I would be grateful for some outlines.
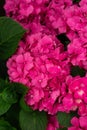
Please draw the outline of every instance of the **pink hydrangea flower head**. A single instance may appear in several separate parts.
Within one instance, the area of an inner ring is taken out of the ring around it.
[[[40,18],[41,20],[47,8],[48,3],[49,5],[49,0],[17,0],[19,1],[15,0],[6,0],[5,3],[4,8],[6,12],[6,15],[10,17],[11,17],[19,22],[26,28],[29,30],[30,25],[36,18],[38,22],[38,19],[40,23]]]
[[[71,94],[67,94],[63,99],[62,101],[63,103],[64,110],[68,112],[71,110],[73,110],[75,106],[74,102],[73,97]]]
[[[73,106],[77,106],[76,109],[78,108],[78,114],[81,115],[86,115],[87,111],[86,105],[87,103],[86,101],[87,97],[86,99],[87,95],[87,77],[81,77],[83,78],[79,77],[75,78],[77,77],[73,78],[71,83],[69,85],[69,92],[72,97],[73,102],[72,106],[75,107]]]
[[[86,52],[87,52],[86,45],[82,40],[78,38],[74,38],[70,44],[69,44],[67,48],[69,49],[67,50],[69,55],[68,56],[69,60],[72,64],[72,65],[76,66],[80,66],[82,68],[87,69],[87,65],[86,67],[87,63],[87,59]]]
[[[70,130],[87,130],[87,116],[82,116],[78,118],[77,117],[73,117],[71,120],[71,122],[72,126],[67,129]]]
[[[48,120],[47,129],[45,130],[57,130],[55,129],[59,128],[59,124],[55,115],[51,116],[52,115],[48,115]]]
[[[87,0],[81,0],[79,3],[80,6],[87,5]]]
[[[28,105],[31,105],[33,108],[34,109],[44,110],[52,114],[56,113],[59,109],[60,103],[61,98],[60,97],[65,95],[66,91],[65,78],[66,80],[67,75],[69,75],[70,71],[70,67],[67,60],[66,61],[67,54],[68,53],[64,52],[62,44],[53,36],[39,33],[35,34],[33,34],[27,37],[26,36],[25,45],[22,40],[17,51],[8,61],[7,63],[9,78],[11,81],[23,83],[29,87],[29,91],[26,96],[25,99]],[[57,106],[55,102],[57,102],[58,106]],[[56,57],[55,55],[56,53]]]
[[[73,31],[73,33],[74,33],[76,34],[72,34],[77,36],[78,37],[79,37],[84,41],[86,41],[87,37],[87,28],[86,30],[87,26],[86,28],[87,21],[87,17],[86,19],[87,15],[87,7],[86,9],[87,6],[86,1],[84,2],[81,1],[80,3],[80,5],[79,7],[77,4],[70,6],[68,7],[70,8],[66,8],[64,12],[65,21],[68,27],[68,33],[67,31],[68,34]],[[81,4],[81,3],[85,3],[83,4]]]
[[[52,1],[49,6],[48,9],[46,16],[45,22],[46,20],[46,25],[48,28],[52,28],[57,34],[60,33],[65,33],[67,29],[66,22],[65,24],[64,17],[63,8],[67,7],[69,3],[70,4],[72,2],[68,1],[58,1],[54,0],[56,1]]]
[[[87,129],[87,116],[82,116],[84,117],[80,117],[79,120],[80,125],[83,129]]]

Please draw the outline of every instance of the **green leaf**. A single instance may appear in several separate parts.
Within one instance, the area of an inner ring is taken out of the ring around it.
[[[0,130],[17,130],[15,128],[10,125],[7,121],[1,120],[0,121]]]
[[[20,94],[23,95],[27,92],[28,88],[25,86],[19,83],[13,83],[5,82],[4,80],[0,79],[0,90],[2,97],[4,101],[10,104],[12,104],[17,102],[20,95]]]
[[[28,90],[27,86],[24,85],[20,83],[12,83],[13,86],[15,90],[18,94],[22,94],[22,95],[26,94],[26,93]]]
[[[7,75],[8,77],[7,72],[6,61],[4,61],[0,59],[0,78],[6,79]]]
[[[19,121],[20,121],[20,126],[22,130],[45,130],[46,129],[47,121],[46,113],[44,112],[35,111],[31,112],[26,112],[22,110],[21,109]]]
[[[68,129],[64,127],[65,128],[61,128],[57,130],[68,130]]]
[[[3,7],[5,3],[5,0],[0,0],[0,17],[3,16],[5,16],[5,11]]]
[[[23,110],[27,112],[33,112],[33,109],[28,106],[25,102],[24,100],[24,96],[23,96],[20,101],[20,105]]]
[[[12,20],[11,18],[5,17],[0,17],[0,59],[3,59],[1,60],[9,58],[16,50],[17,47],[19,42],[23,35],[25,31],[17,22]]]
[[[78,75],[82,76],[81,77],[85,76],[85,72],[86,73],[84,69],[83,69],[78,66],[72,66],[71,69],[71,75],[74,77]]]
[[[20,109],[19,102],[18,102],[14,104],[13,104],[7,112],[6,111],[4,118],[5,116],[5,120],[7,120],[12,126],[16,126],[17,130],[20,130],[19,123],[19,115]]]
[[[12,105],[4,101],[1,95],[0,96],[0,116],[7,112],[11,106]]]
[[[59,112],[58,111],[57,118],[61,126],[65,127],[69,127],[71,125],[70,122],[73,116],[75,116],[75,113],[71,112],[72,113]]]
[[[13,87],[9,84],[9,87],[5,88],[2,94],[2,97],[4,101],[10,104],[16,103],[18,101],[18,97],[16,93],[16,92]]]
[[[82,0],[73,0],[73,4],[76,4],[80,2]]]
[[[1,79],[0,80],[0,93],[2,93],[5,88],[6,85],[5,80]]]
[[[69,38],[67,37],[65,33],[63,33],[58,35],[57,36],[58,40],[64,45],[64,50],[67,50],[67,47],[70,42]]]

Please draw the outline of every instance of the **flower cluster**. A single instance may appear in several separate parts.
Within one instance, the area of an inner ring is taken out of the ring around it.
[[[77,110],[78,108],[78,114],[82,116],[83,116],[87,115],[87,106],[86,108],[87,104],[87,77],[82,77],[78,76],[74,78],[70,77],[69,76],[67,80],[68,88],[68,92],[66,96],[64,97],[63,101],[66,101],[64,102],[66,110],[69,110],[67,111],[72,110]]]
[[[36,24],[36,21],[41,20],[41,19],[46,11],[46,7],[48,6],[50,0],[17,0],[19,1],[15,0],[6,0],[6,3],[4,7],[6,11],[7,16],[13,17],[14,19],[18,21],[23,25],[24,25],[25,28],[27,26],[28,28],[30,24],[35,21]]]
[[[74,111],[78,110],[79,119],[73,118],[71,122],[73,126],[67,129],[72,130],[86,130],[87,128],[85,122],[82,124],[82,120],[87,120],[87,75],[80,77],[80,75],[73,77],[71,73],[72,66],[78,66],[83,69],[87,72],[87,0],[82,0],[78,3],[74,4],[72,0],[6,0],[6,3],[4,7],[6,12],[7,16],[11,17],[20,23],[24,27],[25,27],[27,31],[24,37],[19,43],[19,45],[14,55],[10,57],[7,63],[8,72],[9,78],[11,82],[19,82],[24,84],[28,86],[29,90],[25,97],[25,102],[35,110],[37,109],[40,111],[45,110],[48,114],[53,115],[49,119],[47,130],[55,130],[60,126],[56,123],[55,114],[59,111],[67,112]],[[60,34],[65,34],[70,41],[69,45],[67,45],[67,50],[64,49],[64,46],[58,38]]]
[[[67,59],[67,53],[63,51],[63,47],[61,43],[53,37],[49,35],[43,35],[39,33],[40,34],[33,34],[25,39],[28,39],[26,44],[23,43],[19,45],[22,46],[18,48],[17,54],[13,55],[8,61],[7,64],[9,77],[11,81],[18,82],[22,83],[26,85],[30,88],[28,93],[25,98],[28,105],[30,105],[35,109],[43,110],[48,111],[48,113],[54,114],[55,113],[58,111],[61,100],[61,96],[62,97],[65,95],[66,91],[65,80],[66,78],[69,74],[70,73],[69,64],[66,59]],[[24,46],[22,45],[20,45],[22,44],[24,44]],[[55,56],[56,54],[56,58]]]
[[[67,129],[70,130],[87,130],[87,116],[82,116],[78,118],[77,117],[73,117],[71,120],[71,122],[72,126]]]
[[[48,122],[47,129],[45,130],[57,130],[55,129],[59,128],[59,124],[57,120],[55,115],[53,116],[48,115]]]

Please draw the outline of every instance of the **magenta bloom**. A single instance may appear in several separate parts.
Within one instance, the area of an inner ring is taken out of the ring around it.
[[[31,27],[32,29],[31,24],[33,24],[33,26],[35,26],[34,24],[38,23],[37,24],[37,27],[39,23],[44,17],[44,15],[47,9],[47,7],[49,4],[49,0],[6,0],[6,2],[4,8],[6,12],[6,15],[10,17],[11,17],[19,22],[21,22],[19,23],[23,25],[22,26],[28,29],[29,31]]]
[[[24,45],[22,41],[20,44],[18,50],[15,55],[14,55],[9,59],[7,63],[9,78],[11,81],[23,83],[29,87],[29,91],[26,96],[25,99],[28,105],[30,105],[35,109],[43,110],[48,111],[48,113],[54,114],[55,113],[60,110],[61,110],[61,106],[60,103],[62,98],[66,92],[66,89],[65,80],[67,76],[70,72],[70,67],[67,60],[66,61],[67,53],[63,51],[63,47],[61,43],[54,37],[50,35],[42,35],[40,32],[39,34],[35,34],[27,37],[26,42]],[[56,58],[55,56],[56,54]]]
[[[81,66],[79,67],[83,68],[87,70],[87,60],[86,51],[87,53],[86,45],[82,40],[78,38],[74,38],[70,44],[68,46],[68,50],[67,50],[69,55],[68,56],[69,61],[73,64],[71,65],[77,66]]]
[[[59,128],[59,124],[55,115],[54,116],[48,115],[48,120],[47,129],[45,130],[55,130]]]
[[[82,116],[78,118],[77,117],[73,117],[71,120],[71,122],[72,126],[67,129],[70,130],[87,130],[87,116]]]
[[[87,77],[82,77],[82,78],[78,76],[79,77],[77,77],[70,79],[70,81],[68,83],[69,86],[68,91],[69,91],[68,94],[69,99],[66,97],[63,98],[66,100],[63,100],[68,102],[65,102],[67,107],[68,107],[68,104],[70,104],[72,109],[70,110],[74,110],[78,109],[78,114],[83,116],[86,115],[87,115],[87,106],[86,108],[87,102]],[[68,100],[71,100],[71,105],[70,102]]]

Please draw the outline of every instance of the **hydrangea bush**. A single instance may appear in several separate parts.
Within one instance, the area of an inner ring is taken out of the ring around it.
[[[12,130],[75,130],[87,130],[87,0],[25,0],[5,0],[4,9],[7,17],[0,17],[0,26],[1,30],[0,35],[0,55],[1,59],[0,72],[0,88],[1,103],[0,116],[1,128],[8,129],[7,126]],[[11,114],[13,119],[13,122],[11,119]]]

